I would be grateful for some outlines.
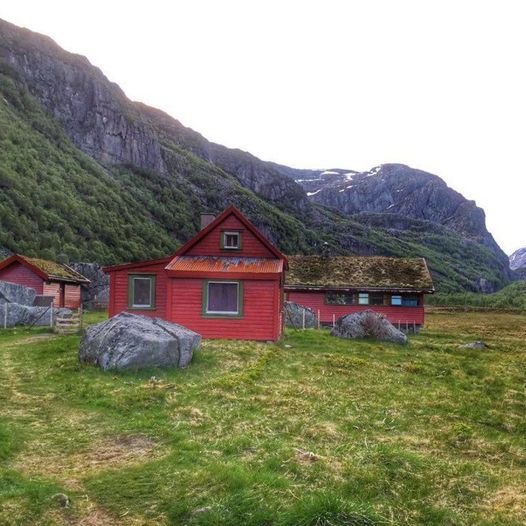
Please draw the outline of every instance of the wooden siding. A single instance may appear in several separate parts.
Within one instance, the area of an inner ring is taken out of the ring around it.
[[[65,307],[72,309],[79,309],[81,302],[81,286],[74,284],[65,284]]]
[[[55,299],[53,301],[55,307],[62,307],[60,300],[60,282],[44,282],[42,294],[47,296],[51,296]]]
[[[394,306],[386,305],[341,305],[325,304],[325,291],[311,292],[292,291],[287,293],[287,297],[289,301],[312,308],[317,316],[320,310],[320,319],[322,323],[332,323],[334,314],[336,319],[344,315],[366,310],[372,310],[383,314],[387,317],[389,321],[395,325],[399,323],[404,324],[411,324],[424,325],[424,315],[423,296],[419,295],[419,306],[415,307]]]
[[[186,256],[230,256],[234,257],[238,256],[247,257],[267,257],[276,258],[273,254],[234,216],[230,215],[223,221],[214,228],[201,240],[184,254]],[[221,249],[221,233],[225,230],[240,230],[242,237],[242,248],[238,250]]]
[[[110,291],[109,314],[110,318],[121,312],[127,311],[152,317],[160,317],[166,319],[167,274],[164,268],[166,264],[164,262],[127,269],[117,270],[110,273]],[[128,276],[140,274],[156,274],[156,296],[155,309],[139,310],[141,309],[130,309],[128,306]]]
[[[28,268],[18,262],[15,262],[0,271],[0,280],[6,281],[12,283],[18,284],[35,289],[36,294],[42,294],[44,280]]]
[[[221,318],[202,317],[202,301],[203,279],[169,279],[170,294],[169,321],[178,323],[199,333],[205,338],[245,339],[250,340],[274,341],[278,339],[281,331],[279,306],[281,293],[279,281],[261,280],[243,280],[243,318]]]

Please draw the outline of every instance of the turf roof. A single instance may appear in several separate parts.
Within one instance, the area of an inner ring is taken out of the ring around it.
[[[66,265],[43,259],[20,256],[32,265],[36,267],[46,274],[51,278],[55,278],[78,282],[89,282],[89,280]]]
[[[339,287],[346,288],[410,289],[417,290],[433,290],[433,282],[424,258],[397,258],[378,256],[338,256],[334,257],[312,256],[288,256],[289,270],[286,274],[285,287],[298,286],[335,288]]]

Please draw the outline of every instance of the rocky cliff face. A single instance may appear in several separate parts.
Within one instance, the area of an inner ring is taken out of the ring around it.
[[[200,158],[215,165],[236,177],[243,185],[265,198],[275,201],[291,203],[301,209],[312,209],[300,187],[289,178],[285,178],[270,166],[246,152],[231,149],[209,142],[202,136],[161,111],[130,101],[116,84],[110,82],[99,69],[91,65],[85,57],[65,52],[51,39],[0,20],[0,56],[19,73],[29,89],[63,126],[76,145],[103,165],[129,164],[141,169],[166,175],[170,175],[169,158],[174,156],[173,152],[166,149],[163,144],[167,139],[191,152]]]
[[[472,201],[468,200],[451,188],[438,176],[400,164],[386,164],[374,168],[367,172],[358,172],[350,170],[333,169],[315,173],[302,171],[298,174],[292,174],[303,187],[312,201],[343,212],[349,215],[364,214],[386,214],[385,221],[389,222],[391,217],[395,223],[398,217],[427,221],[441,225],[456,232],[461,235],[479,242],[491,249],[504,261],[505,255],[486,228],[484,211]]]
[[[526,276],[526,247],[523,247],[514,252],[509,258],[510,268],[515,271],[519,271]]]

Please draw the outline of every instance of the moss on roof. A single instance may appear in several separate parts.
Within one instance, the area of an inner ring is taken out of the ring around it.
[[[319,287],[372,288],[429,290],[433,289],[433,282],[424,258],[398,258],[375,256],[338,256],[334,257],[312,256],[288,256],[289,271],[286,273],[285,286],[291,286],[295,285],[304,286]]]
[[[89,282],[89,280],[66,265],[51,261],[38,258],[33,258],[22,256],[21,257],[32,265],[38,268],[45,273],[51,278],[66,279],[64,280],[79,282]]]

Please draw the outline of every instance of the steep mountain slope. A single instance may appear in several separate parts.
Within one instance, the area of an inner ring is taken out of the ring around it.
[[[513,270],[526,269],[526,247],[523,247],[514,252],[509,258],[510,264],[510,268]]]
[[[229,204],[237,205],[286,253],[317,253],[323,243],[328,243],[332,253],[426,256],[439,286],[445,290],[464,288],[470,290],[495,289],[509,282],[508,261],[497,247],[469,230],[469,221],[460,229],[461,219],[435,222],[436,216],[411,217],[384,213],[376,208],[350,216],[312,200],[293,179],[315,178],[320,172],[294,169],[261,161],[250,154],[216,145],[161,111],[128,100],[122,91],[84,58],[65,52],[50,39],[0,20],[0,245],[31,255],[55,257],[62,253],[71,260],[94,260],[104,263],[161,256],[197,232],[199,210],[218,212]]]

